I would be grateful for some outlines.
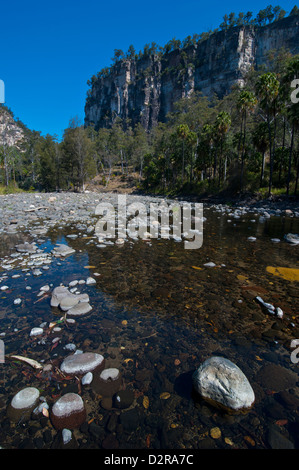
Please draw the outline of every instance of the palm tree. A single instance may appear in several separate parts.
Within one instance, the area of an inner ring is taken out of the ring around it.
[[[264,177],[265,163],[265,154],[269,146],[267,135],[268,134],[267,123],[263,122],[260,122],[255,128],[252,135],[253,141],[253,143],[257,150],[262,153],[262,161],[260,177],[260,188],[262,185]]]
[[[292,154],[293,154],[294,142],[295,134],[299,127],[299,116],[298,103],[293,103],[290,96],[291,90],[290,86],[293,80],[299,77],[299,56],[296,56],[289,61],[286,68],[283,76],[281,82],[282,95],[283,95],[285,100],[287,111],[287,118],[291,126],[291,142],[290,146],[288,167],[287,186],[287,195],[289,195],[290,182],[291,178]]]
[[[241,164],[241,182],[240,186],[242,191],[243,185],[243,177],[244,169],[245,153],[246,131],[246,125],[247,117],[248,113],[252,112],[257,104],[257,100],[254,93],[246,90],[242,90],[239,95],[237,102],[237,107],[241,114],[241,122],[240,143],[242,138]]]
[[[273,169],[275,149],[276,125],[276,116],[278,109],[278,100],[280,85],[278,78],[274,72],[268,72],[258,77],[256,85],[256,93],[260,100],[260,106],[262,110],[266,112],[266,120],[268,128],[269,141],[270,163],[269,191],[269,197],[271,194],[272,185]],[[274,126],[273,137],[271,130],[271,123],[273,121]]]

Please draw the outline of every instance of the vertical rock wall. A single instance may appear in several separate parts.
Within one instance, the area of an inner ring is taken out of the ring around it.
[[[299,18],[294,16],[286,18],[263,27],[256,28],[252,26],[242,27],[236,27],[226,32],[222,31],[214,34],[208,39],[197,45],[165,54],[161,58],[157,55],[144,56],[136,60],[125,59],[118,62],[111,68],[107,76],[98,78],[93,84],[86,102],[85,111],[85,125],[94,125],[97,129],[101,127],[110,127],[117,117],[130,121],[133,126],[140,122],[145,129],[150,129],[160,121],[165,121],[167,114],[173,110],[173,106],[176,101],[191,94],[194,90],[201,91],[204,95],[211,96],[216,93],[220,98],[230,91],[234,84],[242,85],[246,72],[252,67],[258,67],[265,63],[269,51],[284,48],[294,54],[299,52]]]

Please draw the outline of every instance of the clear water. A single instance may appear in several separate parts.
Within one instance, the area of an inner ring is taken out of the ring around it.
[[[52,446],[57,433],[48,420],[8,423],[6,409],[14,394],[25,386],[36,386],[50,405],[63,393],[70,390],[81,393],[86,405],[89,426],[73,431],[80,448],[100,448],[108,445],[121,449],[171,448],[176,449],[219,448],[269,448],[269,431],[273,425],[280,435],[299,447],[298,380],[298,364],[291,362],[291,339],[299,338],[298,301],[298,282],[285,280],[266,272],[266,266],[298,267],[298,246],[291,246],[282,239],[285,233],[299,233],[299,219],[275,215],[261,223],[258,215],[250,214],[235,219],[212,208],[204,208],[204,243],[199,250],[185,250],[183,244],[172,240],[133,241],[128,239],[123,246],[108,245],[105,249],[96,247],[97,240],[91,236],[72,239],[66,235],[76,232],[73,226],[51,229],[38,247],[49,253],[56,243],[66,243],[77,251],[63,260],[54,259],[48,270],[38,277],[30,276],[17,264],[0,284],[9,286],[8,290],[0,292],[1,331],[6,355],[17,354],[45,363],[52,362],[58,366],[69,353],[63,346],[73,342],[79,350],[99,352],[106,357],[106,365],[119,368],[123,378],[123,388],[134,390],[135,430],[124,428],[120,416],[128,410],[104,409],[90,386],[78,386],[76,379],[64,378],[56,374],[43,376],[26,364],[7,360],[0,367],[0,445],[5,448],[38,447],[48,448]],[[197,399],[192,392],[191,376],[194,370],[211,355],[222,355],[236,363],[246,375],[256,393],[256,403],[246,415],[231,416]],[[94,276],[98,282],[94,286],[80,285],[79,291],[88,293],[93,310],[88,315],[78,318],[73,328],[61,323],[60,342],[52,343],[54,333],[33,339],[29,334],[32,328],[61,318],[61,311],[50,307],[50,296],[37,297],[40,287],[49,283],[53,287]],[[263,311],[255,299],[257,295],[283,309],[285,317],[280,321]],[[14,252],[14,247],[24,235],[2,235],[0,241],[1,256]],[[211,428],[220,428],[221,436],[216,439],[211,436]],[[289,405],[283,395],[287,392],[294,401]],[[98,436],[90,432],[91,422],[96,427]],[[217,265],[212,268],[203,267],[209,260]],[[274,386],[266,376],[276,374]],[[21,305],[13,305],[16,298],[22,298]],[[281,243],[272,243],[271,238],[281,238]],[[258,238],[254,243],[247,240],[250,236]],[[285,380],[279,372],[290,374]],[[52,439],[45,440],[46,430]],[[145,406],[144,396],[150,405]]]

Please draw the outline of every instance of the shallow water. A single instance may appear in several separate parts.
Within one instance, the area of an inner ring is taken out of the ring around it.
[[[299,337],[298,304],[298,282],[286,280],[267,272],[267,266],[298,268],[298,246],[291,245],[282,239],[286,233],[299,233],[299,219],[282,215],[260,220],[259,213],[247,213],[237,219],[215,207],[204,207],[203,246],[197,250],[186,250],[182,242],[158,239],[148,241],[127,239],[122,246],[108,245],[99,249],[97,239],[80,231],[76,240],[66,236],[78,232],[74,225],[54,227],[37,242],[40,249],[49,253],[57,243],[66,243],[77,251],[63,259],[55,258],[41,276],[36,277],[15,262],[12,269],[2,271],[8,276],[0,283],[10,288],[0,292],[1,331],[6,355],[17,354],[47,363],[51,360],[59,364],[69,353],[63,346],[73,342],[79,350],[99,352],[106,358],[106,366],[119,368],[123,378],[123,387],[134,391],[135,400],[130,408],[130,415],[125,416],[127,410],[105,409],[90,386],[78,386],[77,381],[55,376],[43,376],[24,363],[6,360],[0,367],[0,445],[5,448],[51,448],[56,441],[57,433],[47,418],[12,424],[6,417],[6,409],[15,393],[25,386],[37,387],[50,405],[65,391],[80,391],[87,408],[87,424],[74,432],[79,448],[159,449],[236,448],[267,448],[291,444],[299,448],[299,417],[298,364],[291,362],[291,340]],[[252,409],[245,415],[232,416],[201,401],[192,392],[191,376],[194,370],[211,355],[225,356],[241,368],[255,391],[256,401]],[[78,285],[80,292],[88,293],[92,310],[87,316],[77,318],[74,328],[61,323],[60,340],[52,343],[55,333],[33,339],[29,335],[32,328],[61,318],[61,310],[50,307],[50,296],[37,297],[40,287],[49,284],[53,287],[75,280],[85,279],[90,275],[96,279],[96,285]],[[1,236],[0,244],[1,256],[13,253],[20,238],[20,234]],[[281,320],[263,311],[255,296],[282,308],[285,317]],[[211,436],[211,428],[220,428],[221,436],[216,439]],[[214,262],[216,267],[204,267],[207,262]],[[15,298],[21,298],[21,305],[14,305]],[[279,238],[281,243],[272,243],[272,238]],[[256,241],[250,242],[247,237],[256,237]]]

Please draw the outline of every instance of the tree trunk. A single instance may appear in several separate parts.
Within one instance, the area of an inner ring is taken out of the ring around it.
[[[294,137],[295,129],[295,125],[293,122],[292,129],[291,143],[289,155],[288,170],[287,187],[287,195],[289,195],[289,190],[291,174],[292,155],[293,149]]]
[[[297,170],[296,177],[295,188],[294,195],[297,196],[298,178],[299,180],[299,154],[297,157]]]
[[[264,177],[265,160],[265,151],[263,151],[262,156],[262,164],[261,171],[260,182],[260,186],[261,188],[262,184]]]
[[[269,186],[269,190],[268,195],[270,198],[272,186],[273,163],[272,148],[272,139],[270,121],[270,116],[268,112],[267,121],[268,126],[269,142],[270,161],[270,167]]]

